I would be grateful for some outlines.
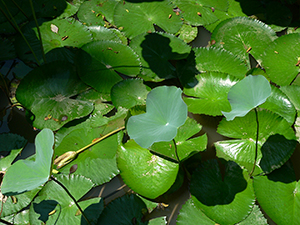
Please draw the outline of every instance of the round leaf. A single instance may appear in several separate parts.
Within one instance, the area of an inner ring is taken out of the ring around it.
[[[29,160],[20,160],[15,163],[9,168],[5,174],[1,188],[1,192],[5,195],[13,195],[22,193],[28,191],[32,190],[45,183],[49,179],[52,161],[53,149],[52,149],[54,142],[54,136],[52,131],[48,129],[43,129],[36,137],[35,142],[36,150],[35,161]],[[19,175],[20,171],[22,171],[22,176]]]
[[[230,105],[227,96],[230,89],[238,80],[238,79],[226,74],[215,72],[209,72],[196,75],[196,78],[198,82],[193,88],[184,88],[183,93],[188,96],[183,99],[188,106],[188,110],[193,113],[202,114],[212,115],[213,116],[222,115],[221,110],[230,110]]]
[[[154,1],[130,3],[131,2],[125,2],[125,5],[121,0],[115,9],[114,22],[117,27],[122,27],[124,32],[130,39],[140,34],[144,33],[148,31],[153,32],[155,31],[154,24],[158,26],[168,33],[175,33],[181,28],[182,24],[182,20],[176,14],[173,10],[173,5],[168,1]]]
[[[268,26],[257,20],[250,19],[246,17],[235,17],[237,18],[228,19],[220,23],[214,30],[210,39],[216,42],[215,46],[226,49],[243,60],[249,65],[248,53],[254,56],[255,60],[261,60],[261,55],[266,47],[276,38],[276,33]]]
[[[294,34],[284,35],[280,37],[268,45],[262,57],[262,64],[269,78],[275,83],[281,86],[285,85],[289,85],[295,78],[300,71],[300,36],[299,32]]]
[[[35,119],[33,122],[33,126],[40,128],[46,127],[52,130],[56,130],[58,129],[68,122],[87,115],[93,111],[93,105],[91,102],[74,99],[74,97],[88,88],[77,76],[75,69],[72,64],[64,62],[57,61],[52,63],[46,64],[33,70],[27,74],[18,87],[16,93],[16,97],[21,104],[27,109],[28,109],[35,115]]]
[[[222,163],[225,168],[225,175],[221,174],[218,161],[216,160],[211,160],[203,163],[201,167],[194,172],[191,179],[191,183],[190,187],[191,195],[195,197],[198,202],[198,207],[211,219],[220,224],[234,224],[246,218],[250,213],[254,204],[255,199],[252,182],[246,170],[242,170],[235,162],[230,161]]]
[[[179,164],[171,162],[151,153],[146,149],[141,147],[132,140],[131,140],[124,145],[119,147],[117,154],[118,155],[117,160],[118,167],[120,170],[120,174],[125,183],[134,191],[139,194],[148,198],[154,199],[166,192],[172,185],[175,182],[179,168]]]
[[[109,93],[114,84],[122,80],[118,73],[124,74],[130,76],[135,76],[139,74],[140,68],[139,60],[137,55],[131,48],[120,43],[115,42],[111,41],[96,41],[84,45],[81,49],[82,51],[78,55],[76,64],[78,69],[80,78],[86,83],[94,88],[101,93]]]
[[[265,102],[267,98],[271,95],[271,89],[270,85],[268,81],[264,76],[260,75],[254,76],[250,75],[240,81],[231,88],[228,94],[228,99],[231,105],[232,110],[230,112],[226,112],[222,111],[227,120],[232,120],[236,117],[242,117],[246,115],[249,111]]]
[[[144,148],[148,148],[155,142],[166,141],[170,141],[176,136],[178,127],[184,124],[187,117],[187,106],[183,101],[181,97],[182,92],[180,89],[173,86],[162,86],[154,89],[148,94],[146,102],[146,113],[130,117],[128,121],[127,126],[128,135]]]

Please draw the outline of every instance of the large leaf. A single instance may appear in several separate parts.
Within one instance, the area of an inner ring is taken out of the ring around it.
[[[247,72],[247,66],[243,61],[232,54],[232,53],[225,50],[211,47],[212,48],[197,48],[193,49],[195,52],[197,69],[201,72],[208,71],[213,71],[225,73],[236,77],[240,79],[244,78]]]
[[[137,196],[133,194],[131,195],[125,195],[113,201],[104,209],[102,214],[101,214],[97,223],[97,224],[101,225],[104,224],[112,224],[125,225],[132,224],[145,225],[149,223],[147,222],[142,222],[143,214],[143,213],[147,212],[147,208],[144,202]],[[116,216],[116,211],[118,214],[118,216]]]
[[[187,106],[183,101],[181,97],[182,92],[180,89],[173,86],[162,86],[154,89],[148,94],[146,102],[146,113],[130,117],[127,124],[127,130],[130,137],[135,140],[138,144],[144,148],[148,148],[150,146],[155,142],[166,141],[170,141],[176,136],[178,127],[184,124],[187,117]]]
[[[183,23],[173,10],[173,5],[168,1],[155,1],[139,2],[133,3],[120,1],[115,10],[114,18],[114,22],[117,27],[121,27],[124,29],[122,30],[126,35],[127,37],[132,38],[140,34],[147,32],[155,32],[154,24],[158,26],[167,32],[172,33],[176,33],[181,27]]]
[[[122,80],[118,73],[124,74],[130,76],[135,76],[139,74],[140,69],[140,65],[138,57],[134,51],[129,47],[119,43],[111,41],[106,40],[104,41],[98,41],[92,42],[87,44],[82,47],[80,53],[77,58],[77,66],[79,73],[80,78],[86,83],[94,88],[101,93],[109,93],[113,85]]]
[[[195,76],[198,82],[194,87],[190,88],[184,88],[183,92],[187,96],[183,98],[185,102],[188,106],[188,110],[193,113],[201,114],[205,114],[214,116],[218,115],[222,115],[222,111],[230,110],[230,105],[227,96],[230,89],[238,80],[238,79],[231,76],[223,73],[213,72],[203,73]]]
[[[173,35],[160,32],[155,33],[145,33],[138,36],[132,39],[130,43],[130,47],[134,49],[141,58],[142,68],[141,77],[146,80],[153,79],[167,79],[176,77],[176,68],[174,64],[172,64],[172,60],[176,60],[185,59],[188,55],[191,49],[192,48],[182,40]]]
[[[270,44],[269,44],[264,53],[262,57],[262,64],[271,81],[281,86],[285,85],[289,85],[295,78],[300,71],[300,33],[284,35],[274,41]]]
[[[230,161],[221,162],[225,168],[225,173],[221,174],[218,161],[216,160],[210,160],[203,163],[201,167],[194,172],[191,179],[191,183],[190,187],[191,195],[195,197],[194,201],[199,201],[196,205],[201,209],[204,214],[214,221],[220,224],[234,224],[246,218],[250,213],[255,201],[255,197],[252,184],[252,181],[248,175],[247,171],[242,169],[234,162]]]
[[[231,105],[232,110],[230,112],[226,112],[222,111],[222,112],[228,121],[232,120],[236,117],[242,117],[246,115],[249,111],[265,102],[267,98],[271,95],[271,89],[270,85],[268,81],[264,76],[260,75],[254,76],[250,75],[240,81],[231,88],[228,94],[228,99]]]
[[[175,150],[174,142],[170,141],[171,142],[162,142],[154,143],[150,148],[151,150],[160,154],[171,158],[175,160],[178,160],[176,155],[177,154],[180,161],[184,160],[190,157],[196,153],[200,151],[205,151],[207,144],[207,136],[205,135],[194,137],[193,136],[197,134],[201,130],[202,126],[192,119],[188,117],[186,121],[182,126],[178,128],[178,133],[174,139],[176,144],[177,152],[176,154]]]
[[[286,162],[292,154],[296,146],[295,135],[293,130],[287,122],[281,117],[268,111],[258,111],[259,134],[258,139],[258,149],[256,166],[258,166],[266,172],[270,172],[275,169],[278,168]],[[237,138],[234,140],[226,140],[215,143],[217,150],[217,156],[229,160],[233,160],[240,165],[243,166],[250,171],[253,168],[255,156],[255,146],[257,126],[256,119],[256,115],[253,110],[244,117],[240,118],[236,118],[232,121],[226,121],[224,118],[220,123],[217,132],[225,136],[232,138]],[[260,170],[258,167],[256,171],[257,174]]]
[[[21,82],[16,92],[16,97],[21,104],[27,109],[28,109],[35,115],[35,119],[33,122],[33,126],[40,128],[48,128],[52,130],[56,130],[58,129],[68,122],[87,115],[93,111],[93,105],[91,102],[74,99],[74,97],[88,88],[77,76],[74,66],[69,63],[58,61],[52,63],[46,64],[31,71]]]
[[[38,196],[31,205],[30,210],[30,224],[41,224],[41,222],[46,222],[50,224],[72,224],[76,225],[85,224],[85,220],[72,199],[60,185],[53,181],[49,181],[41,191]],[[85,195],[94,185],[92,181],[82,176],[74,175],[73,174],[68,176],[62,175],[58,175],[57,178],[60,183],[62,183],[76,200],[77,201]],[[97,221],[98,217],[103,209],[103,201],[100,201],[100,198],[94,198],[86,201],[80,201],[79,204],[90,221],[93,224]]]
[[[242,59],[249,65],[248,54],[250,53],[254,56],[256,60],[261,60],[261,55],[268,44],[276,38],[276,33],[269,27],[265,24],[257,20],[250,19],[246,17],[235,17],[237,18],[228,19],[220,23],[215,29],[212,34],[211,39],[215,41],[215,46],[226,49]]]
[[[300,212],[300,186],[299,181],[296,180],[293,168],[285,165],[279,169],[274,171],[270,174],[266,176],[260,176],[254,177],[254,181],[253,183],[256,196],[259,203],[262,208],[273,221],[277,224],[300,224],[300,218],[299,216]]]
[[[175,181],[179,168],[179,164],[169,161],[151,153],[146,149],[141,147],[132,140],[123,145],[118,148],[117,156],[117,163],[120,170],[120,174],[125,183],[134,191],[139,194],[148,198],[154,199],[166,192],[172,185]]]
[[[36,149],[35,161],[29,160],[20,160],[15,163],[10,167],[8,169],[3,179],[3,182],[1,188],[1,192],[5,195],[13,195],[22,193],[28,191],[32,190],[45,183],[49,179],[52,161],[54,138],[53,132],[48,129],[43,129],[36,137],[35,141]],[[22,176],[18,175],[22,170]]]

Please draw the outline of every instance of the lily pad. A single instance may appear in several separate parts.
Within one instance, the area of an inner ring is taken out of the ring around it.
[[[120,43],[115,42],[105,40],[107,41],[98,41],[92,42],[87,44],[82,47],[80,52],[78,55],[76,63],[80,78],[86,83],[94,88],[101,93],[109,93],[114,84],[115,84],[122,80],[122,78],[119,73],[129,76],[133,77],[139,74],[140,68],[140,63],[137,55],[131,48]]]
[[[296,146],[295,135],[293,130],[285,119],[275,114],[268,111],[258,111],[259,133],[257,159],[255,173],[259,173],[262,169],[266,172],[270,172],[284,164],[291,156]],[[237,138],[234,140],[226,140],[215,143],[217,151],[217,156],[229,160],[233,160],[241,166],[243,166],[250,171],[252,170],[254,163],[255,156],[256,134],[257,128],[255,111],[251,111],[244,117],[240,118],[236,118],[232,121],[226,121],[224,118],[220,123],[217,132],[225,136],[232,138]],[[280,145],[276,140],[283,141]]]
[[[205,215],[214,221],[219,224],[234,224],[246,218],[250,214],[255,201],[255,197],[252,184],[252,181],[248,175],[247,171],[242,169],[234,162],[230,161],[221,162],[225,168],[225,173],[221,174],[218,161],[216,160],[210,160],[203,163],[202,166],[193,173],[191,180],[190,190],[192,195],[198,203],[197,205]]]
[[[24,192],[32,190],[45,183],[49,179],[52,161],[53,149],[52,149],[54,142],[54,136],[52,131],[48,129],[43,129],[36,137],[35,141],[36,149],[35,161],[29,160],[20,160],[15,163],[10,167],[8,169],[4,176],[1,188],[1,192],[5,195],[10,195],[20,194]],[[21,177],[19,174],[20,171],[24,172]]]
[[[270,27],[263,23],[257,20],[250,19],[246,17],[238,17],[234,18],[228,19],[220,23],[215,29],[212,34],[211,39],[215,41],[215,45],[214,46],[226,49],[243,60],[248,65],[250,65],[249,60],[249,53],[254,56],[255,60],[261,60],[261,55],[264,51],[265,47],[269,45],[272,41],[276,39],[276,34]]]
[[[144,225],[148,224],[148,221],[144,222],[142,222],[143,212],[147,212],[147,208],[144,202],[137,196],[133,194],[131,195],[125,195],[112,201],[103,211],[103,212],[100,216],[98,221],[97,224],[121,224],[119,225],[126,224],[135,224]],[[118,212],[118,216],[116,216],[116,212]]]
[[[183,101],[181,97],[182,92],[180,89],[173,86],[162,86],[154,89],[148,94],[146,102],[146,113],[130,117],[128,121],[127,126],[128,135],[144,148],[148,148],[155,142],[166,141],[170,141],[176,136],[177,132],[177,128],[184,124],[186,120],[187,116],[187,106]]]
[[[140,79],[127,79],[120,82],[113,86],[111,90],[111,96],[113,104],[118,108],[120,106],[124,107],[129,109],[130,108],[136,105],[142,105],[146,104],[146,98],[150,88],[144,85],[142,80]]]
[[[238,79],[229,75],[223,73],[213,72],[209,72],[196,75],[196,78],[198,82],[193,88],[184,88],[183,92],[186,96],[184,100],[188,107],[189,112],[200,114],[212,115],[213,116],[222,115],[222,111],[230,110],[230,104],[227,98],[228,93],[231,87],[238,82]]]
[[[134,140],[129,140],[126,144],[119,146],[117,154],[117,165],[120,170],[120,174],[125,183],[134,191],[139,194],[147,198],[154,199],[166,192],[172,185],[175,182],[179,168],[179,164],[177,163],[171,162],[158,156],[153,154],[148,150],[139,146]]]
[[[280,87],[280,90],[284,92],[288,97],[291,102],[292,102],[298,112],[300,109],[300,98],[299,96],[300,86],[292,85],[290,86],[284,86]]]
[[[260,176],[254,177],[253,185],[256,196],[259,203],[262,208],[273,221],[277,224],[300,224],[299,212],[300,214],[300,186],[299,181],[296,180],[293,168],[289,167],[288,165],[284,165],[279,169],[274,171],[270,174],[265,176]]]
[[[240,79],[244,78],[246,74],[248,69],[246,64],[240,59],[235,56],[230,52],[223,49],[213,48],[215,47],[211,47],[209,48],[197,48],[193,49],[195,52],[197,67],[197,69],[201,72],[213,71],[225,73],[229,74]]]
[[[145,33],[138,36],[132,39],[130,45],[137,53],[140,56],[142,65],[141,77],[145,80],[149,80],[156,79],[154,80],[174,78],[176,77],[176,67],[172,64],[172,60],[178,60],[187,58],[188,55],[192,48],[182,40],[173,35],[165,33],[157,32],[159,33]]]
[[[127,1],[124,5],[121,0],[115,7],[114,18],[114,22],[117,27],[123,27],[122,31],[126,34],[127,37],[131,39],[136,36],[143,33],[148,32],[155,32],[154,24],[158,26],[165,31],[169,33],[176,33],[181,27],[183,22],[180,18],[173,10],[174,5],[168,1],[152,1],[132,3]]]
[[[246,115],[249,111],[265,102],[267,98],[271,95],[271,89],[270,85],[268,81],[264,76],[260,75],[255,76],[249,75],[247,77],[237,83],[233,86],[231,88],[228,93],[228,99],[231,105],[232,110],[229,112],[222,111],[222,112],[228,121],[232,120],[236,117],[242,117]]]
[[[187,43],[191,42],[192,41],[197,37],[198,33],[198,28],[187,24],[183,24],[181,28],[176,34],[179,38],[183,40]]]
[[[271,81],[281,86],[288,85],[292,82],[300,71],[300,36],[299,32],[294,34],[284,35],[269,44],[262,56],[262,64]]]
[[[16,94],[17,99],[25,108],[30,110],[35,115],[35,119],[33,122],[33,126],[41,129],[46,127],[52,130],[56,130],[58,129],[68,122],[87,115],[93,111],[93,105],[91,102],[74,99],[79,93],[85,91],[88,87],[77,76],[74,66],[72,64],[65,62],[57,61],[52,63],[46,64],[33,70],[27,74],[18,87]]]

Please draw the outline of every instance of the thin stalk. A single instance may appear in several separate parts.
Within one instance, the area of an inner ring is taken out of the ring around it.
[[[15,5],[22,13],[29,21],[29,18],[19,5],[13,0],[11,0]]]
[[[68,190],[65,186],[52,175],[51,175],[50,179],[57,183],[60,186],[64,189],[69,196],[74,202],[78,208],[82,215],[89,225],[91,225],[90,221],[88,219],[84,213],[82,209],[79,205],[77,201]]]
[[[4,11],[0,6],[0,10],[9,22],[15,29],[15,30],[19,32],[29,48],[38,64],[39,66],[40,64],[40,62],[37,57],[29,43],[22,32],[14,19],[14,18],[11,14],[4,1],[2,0],[1,1],[5,7],[9,15],[9,17]],[[11,19],[9,18],[10,15]]]
[[[180,161],[177,151],[177,146],[175,140],[176,139],[171,140],[173,141],[175,149],[175,154],[178,162],[180,163]]]
[[[42,53],[43,59],[44,59],[44,63],[46,63],[46,60],[43,46],[42,39],[39,26],[37,21],[36,16],[33,5],[32,0],[29,0],[32,12],[34,19],[37,29],[40,41],[40,45]]]
[[[257,108],[254,108],[255,113],[256,117],[256,121],[257,127],[256,135],[255,150],[255,157],[254,164],[252,170],[250,174],[250,178],[254,172],[256,164],[258,151],[258,146],[259,130],[259,124],[258,117]]]
[[[76,154],[78,154],[83,151],[94,145],[98,143],[104,139],[126,128],[124,127],[126,126],[123,126],[105,135],[98,139],[86,146],[76,151]]]

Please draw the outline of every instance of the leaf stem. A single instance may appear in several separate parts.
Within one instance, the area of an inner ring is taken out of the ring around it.
[[[257,107],[255,108],[254,109],[256,117],[257,130],[256,133],[255,149],[255,158],[253,167],[251,172],[249,176],[251,177],[254,172],[256,164],[258,151],[258,146],[259,130],[259,123],[258,118]]]
[[[175,154],[178,161],[180,164],[180,161],[177,150],[177,146],[175,140],[176,139],[172,139],[172,140],[174,144],[175,150]]]
[[[90,221],[88,219],[84,213],[82,209],[79,205],[77,201],[74,197],[63,184],[59,181],[52,175],[51,175],[50,179],[57,183],[58,185],[62,187],[69,196],[74,202],[78,208],[79,210],[82,214],[82,215],[89,225],[91,225]]]

